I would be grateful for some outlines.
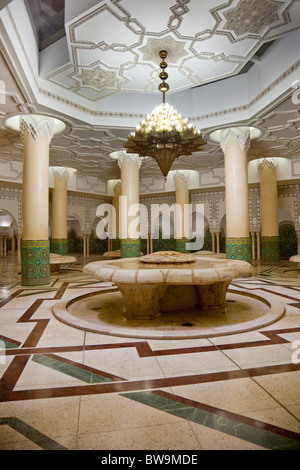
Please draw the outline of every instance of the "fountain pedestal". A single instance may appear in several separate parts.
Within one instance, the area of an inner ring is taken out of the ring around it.
[[[237,260],[227,260],[210,257],[197,257],[193,255],[187,255],[175,252],[159,252],[139,258],[108,261],[99,261],[86,265],[83,271],[101,280],[113,282],[118,288],[122,295],[126,309],[124,316],[129,319],[153,319],[171,310],[192,308],[196,307],[200,310],[220,309],[224,310],[226,305],[226,293],[232,280],[241,276],[251,274],[253,268],[248,262]]]

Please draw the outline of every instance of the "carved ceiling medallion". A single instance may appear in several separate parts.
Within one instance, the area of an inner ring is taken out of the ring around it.
[[[99,67],[95,69],[87,69],[83,70],[81,75],[78,76],[82,83],[82,86],[88,87],[92,87],[98,90],[100,90],[106,87],[111,87],[115,85],[119,80],[116,76],[116,72],[112,71],[108,71]]]
[[[280,20],[277,13],[283,2],[274,2],[271,0],[240,0],[236,7],[224,12],[224,16],[227,21],[223,29],[232,30],[238,37],[249,33],[254,34],[261,34],[267,28]]]
[[[187,55],[187,53],[184,48],[185,46],[185,42],[175,40],[170,36],[163,37],[165,38],[157,39],[149,38],[145,46],[144,46],[139,49],[143,54],[143,61],[151,61],[157,64],[157,59],[158,55],[161,50],[168,50],[168,63],[178,63],[179,59]]]

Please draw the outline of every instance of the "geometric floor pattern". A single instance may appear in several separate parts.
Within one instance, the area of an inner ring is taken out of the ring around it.
[[[224,450],[300,450],[300,271],[296,263],[282,262],[272,266],[255,265],[253,277],[237,279],[231,285],[261,296],[268,293],[285,304],[286,312],[283,318],[269,326],[253,331],[233,335],[199,339],[167,340],[123,338],[82,331],[63,324],[53,316],[52,307],[60,302],[107,289],[107,285],[88,276],[81,271],[85,263],[80,255],[75,265],[65,266],[57,273],[52,273],[50,285],[42,288],[29,288],[21,285],[20,271],[14,253],[5,258],[0,258],[0,450]],[[101,258],[91,255],[89,262]]]

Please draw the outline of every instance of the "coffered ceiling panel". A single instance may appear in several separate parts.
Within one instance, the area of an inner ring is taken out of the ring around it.
[[[284,1],[272,0],[232,0],[228,1],[214,0],[154,0],[150,1],[132,0],[99,1],[96,6],[67,23],[65,27],[70,62],[47,74],[44,79],[53,84],[94,102],[114,93],[123,92],[137,92],[158,93],[159,73],[159,51],[166,48],[168,55],[170,93],[198,86],[232,76],[242,72],[262,46],[279,38],[290,31],[300,28],[300,2],[295,0]],[[72,9],[71,0],[66,0],[67,9]]]
[[[87,103],[87,108],[101,110],[101,99],[114,94],[117,102],[121,92],[133,100],[133,113],[139,114],[135,107],[143,93],[158,94],[159,72],[158,52],[165,48],[168,52],[168,82],[175,99],[175,92],[233,76],[241,72],[250,61],[260,62],[262,48],[277,40],[289,32],[300,28],[300,1],[254,0],[113,0],[97,2],[96,6],[65,24],[64,30],[66,34],[69,56],[65,63],[44,77],[49,85],[60,89],[59,97],[63,97],[66,89],[77,104],[77,98]],[[0,110],[0,158],[23,162],[23,145],[19,135],[6,129],[5,122],[7,116],[25,113],[37,113],[55,116],[67,121],[67,132],[52,139],[50,151],[50,165],[74,167],[83,175],[96,177],[103,181],[120,177],[120,170],[116,161],[109,157],[110,153],[122,149],[131,129],[125,126],[114,127],[108,119],[101,127],[75,118],[72,107],[69,114],[59,113],[38,103],[28,94],[4,46],[0,41],[0,65],[2,77],[7,85],[5,105]],[[299,108],[288,95],[257,111],[242,124],[258,127],[262,132],[261,139],[252,142],[248,159],[279,156],[299,159],[300,145],[300,119]],[[52,0],[28,1],[28,5],[35,3],[35,20],[44,31],[43,40],[52,45],[48,52],[55,53],[56,39],[62,34],[61,21],[57,23],[58,35],[53,24],[58,13],[61,20],[64,3]],[[205,128],[204,134],[208,141],[204,151],[176,160],[172,169],[214,170],[223,166],[223,154],[219,145],[209,141],[209,129]],[[141,178],[162,178],[161,173],[155,161],[146,158],[141,168]],[[52,24],[48,37],[45,32],[43,18]],[[76,2],[72,0],[65,1],[71,19],[70,10]],[[196,116],[203,114],[201,101]],[[269,80],[275,82],[278,78],[277,74]],[[40,14],[37,7],[44,4]],[[216,86],[225,84],[221,80]]]

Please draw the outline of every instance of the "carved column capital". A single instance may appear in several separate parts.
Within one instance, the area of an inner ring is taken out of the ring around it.
[[[51,167],[52,170],[55,176],[57,176],[58,179],[61,180],[65,177],[67,181],[69,180],[70,176],[70,172],[69,168],[61,167]]]
[[[136,163],[137,163],[139,168],[141,167],[142,163],[142,161],[138,154],[129,154],[125,151],[120,151],[118,157],[118,164],[121,169],[124,161],[127,163],[129,163],[133,168]]]
[[[271,169],[275,172],[277,168],[278,164],[276,160],[272,158],[263,158],[259,160],[258,161],[258,169],[260,174],[266,166],[267,167]]]
[[[226,149],[228,145],[231,140],[235,143],[240,146],[243,151],[249,149],[250,147],[250,130],[247,128],[227,128],[229,129],[224,129],[221,131],[220,138],[220,145],[224,153],[225,153]]]
[[[54,134],[54,120],[53,118],[37,115],[25,115],[20,117],[20,132],[23,139],[25,132],[27,132],[36,142],[42,134],[45,134],[47,138],[49,145],[51,141]]]
[[[181,178],[184,181],[188,181],[188,172],[182,170],[179,170],[175,171],[173,178],[175,183],[176,181],[177,178]]]
[[[121,188],[121,180],[118,180],[114,182],[113,187],[113,191],[115,192]]]

